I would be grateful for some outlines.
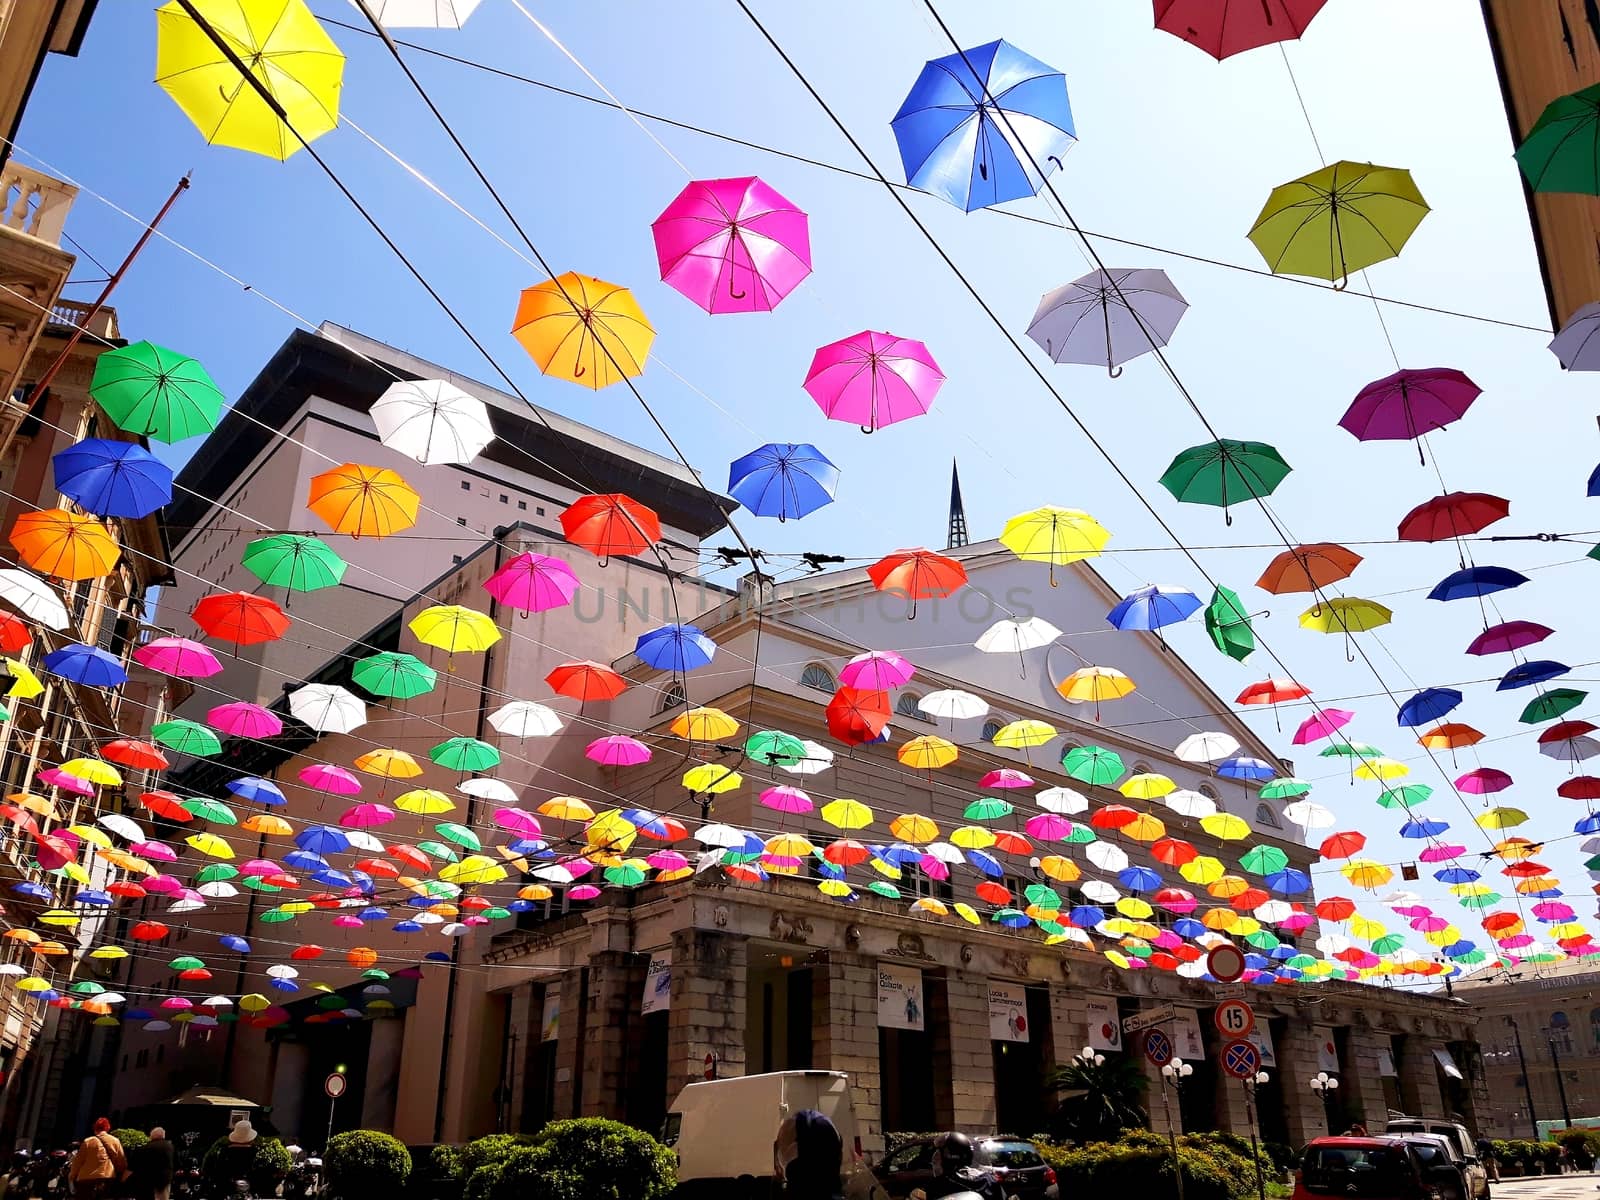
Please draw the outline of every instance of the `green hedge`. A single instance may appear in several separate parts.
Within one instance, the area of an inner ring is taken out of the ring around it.
[[[594,1118],[550,1122],[536,1137],[533,1144],[515,1150],[498,1165],[498,1174],[486,1176],[479,1188],[481,1169],[468,1179],[469,1200],[513,1200],[665,1200],[676,1184],[673,1153],[647,1134],[618,1122]]]
[[[254,1152],[250,1165],[246,1168],[251,1174],[262,1178],[287,1174],[292,1164],[292,1159],[282,1141],[275,1137],[258,1136],[252,1145]],[[223,1158],[230,1144],[226,1134],[214,1140],[202,1157],[201,1166],[202,1173],[209,1178],[215,1178],[222,1169]]]
[[[130,1155],[136,1150],[148,1144],[150,1139],[144,1131],[131,1128],[119,1128],[111,1130],[111,1135],[119,1141],[123,1148],[125,1154]]]
[[[1142,1195],[1171,1193],[1173,1186],[1173,1164],[1169,1141],[1164,1135],[1145,1130],[1126,1131],[1119,1141],[1090,1143],[1081,1149],[1038,1142],[1043,1159],[1056,1170],[1063,1195]],[[1248,1139],[1229,1133],[1181,1134],[1178,1143],[1186,1200],[1246,1200],[1256,1194],[1256,1173]],[[1272,1175],[1272,1162],[1264,1153],[1260,1157],[1263,1172]]]
[[[405,1146],[389,1134],[368,1130],[355,1130],[337,1134],[329,1140],[323,1156],[323,1167],[334,1195],[349,1198],[381,1197],[391,1195],[404,1185],[411,1172],[411,1158]]]

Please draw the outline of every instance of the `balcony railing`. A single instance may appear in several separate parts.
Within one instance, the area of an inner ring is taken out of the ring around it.
[[[52,307],[50,318],[52,324],[70,328],[81,328],[92,337],[113,340],[120,337],[115,308],[103,307],[90,318],[93,307],[91,303],[61,299]]]
[[[59,246],[66,216],[78,192],[75,186],[25,166],[11,159],[0,170],[0,224],[53,245]]]

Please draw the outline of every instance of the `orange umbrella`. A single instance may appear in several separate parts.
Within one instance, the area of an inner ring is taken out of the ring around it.
[[[964,567],[955,559],[924,549],[898,549],[867,568],[868,574],[877,589],[903,593],[912,600],[912,615],[915,611],[915,600],[926,598],[940,598],[952,594],[967,582],[967,574]]]
[[[1315,543],[1296,546],[1277,555],[1270,563],[1257,582],[1257,586],[1271,593],[1311,592],[1349,577],[1362,560],[1361,556],[1335,543]]]
[[[602,559],[612,555],[638,554],[663,537],[658,516],[652,509],[623,494],[581,496],[561,513],[559,519],[568,541],[584,548]]]
[[[627,681],[614,670],[600,663],[585,660],[561,663],[546,676],[546,681],[557,693],[586,702],[591,699],[606,700],[614,698],[627,688]]]
[[[337,532],[357,536],[386,536],[415,525],[421,497],[400,475],[387,468],[348,463],[313,477],[311,481],[308,508]]]
[[[1483,740],[1484,734],[1471,726],[1460,723],[1443,723],[1424,731],[1417,739],[1419,744],[1428,749],[1447,749],[1453,751],[1459,748],[1471,746]]]
[[[641,375],[655,332],[629,289],[576,272],[568,272],[522,291],[511,332],[544,373],[599,390],[624,378]]]
[[[58,508],[23,514],[16,520],[9,538],[24,563],[47,575],[72,581],[102,577],[114,570],[120,554],[117,544],[103,525],[92,517],[77,515]]]

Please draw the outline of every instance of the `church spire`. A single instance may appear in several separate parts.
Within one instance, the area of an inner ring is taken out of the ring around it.
[[[955,549],[968,545],[969,539],[956,462],[952,459],[951,489],[949,509],[947,540],[947,549]]]

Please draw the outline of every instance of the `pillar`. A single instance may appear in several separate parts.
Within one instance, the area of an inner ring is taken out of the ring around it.
[[[630,1029],[640,1019],[638,1013],[647,964],[626,951],[601,951],[591,955],[584,1041],[581,1051],[582,1089],[579,1116],[621,1120],[625,1117],[628,1048]]]
[[[718,1077],[742,1076],[745,1072],[745,1035],[747,992],[747,946],[744,937],[693,928],[673,934],[671,987],[668,1034],[667,1095],[675,1098],[683,1086],[704,1077],[706,1055],[716,1055]]]
[[[559,1019],[551,1120],[578,1116],[583,1092],[582,1062],[583,1058],[590,968],[586,965],[565,973],[560,982]]]
[[[1444,1109],[1433,1048],[1439,1043],[1425,1039],[1418,1035],[1407,1036],[1398,1067],[1400,1092],[1406,1112],[1411,1115],[1430,1116],[1442,1114]]]
[[[326,1136],[326,1112],[321,1113],[322,1125],[313,1118],[308,1125],[303,1108],[303,1099],[310,1062],[310,1050],[306,1043],[285,1039],[277,1042],[274,1080],[271,1098],[273,1123],[281,1133],[285,1142],[297,1141],[304,1146],[321,1146]]]
[[[1252,1127],[1252,1115],[1243,1082],[1221,1069],[1220,1062],[1215,1072],[1214,1115],[1214,1124],[1217,1131],[1230,1132],[1248,1138]]]
[[[1273,1039],[1281,1092],[1287,1109],[1287,1123],[1291,1143],[1297,1146],[1328,1132],[1326,1107],[1320,1097],[1310,1089],[1309,1083],[1320,1071],[1318,1050],[1321,1043],[1315,1028],[1298,1015],[1289,1017],[1282,1033]]]
[[[502,1085],[508,1090],[503,1102],[504,1123],[503,1132],[522,1130],[528,1078],[534,1052],[538,1050],[542,1016],[542,986],[524,982],[513,989],[511,995],[510,1033],[511,1043],[507,1053],[507,1073]]]
[[[1387,1048],[1388,1035],[1376,1030],[1351,1027],[1347,1042],[1347,1052],[1351,1061],[1342,1064],[1341,1087],[1352,1089],[1347,1101],[1350,1111],[1367,1125],[1369,1131],[1379,1131],[1387,1119],[1388,1103],[1384,1093],[1380,1051]],[[1426,1110],[1430,1114],[1441,1111],[1437,1108]]]
[[[1087,1045],[1088,1033],[1087,1011],[1081,994],[1070,991],[1066,986],[1052,983],[1049,988],[1053,1045],[1055,1049],[1055,1068],[1063,1067]]]
[[[951,1067],[949,1079],[935,1073],[935,1111],[942,1116],[948,1113],[950,1128],[978,1133],[994,1130],[996,1117],[995,1104],[994,1051],[989,1037],[988,978],[953,971],[946,974],[943,989],[928,988],[928,1017],[933,1038],[935,1062],[948,1061]]]
[[[362,1127],[387,1132],[393,1131],[398,1097],[401,1054],[404,1031],[403,1021],[397,1017],[384,1017],[372,1020],[361,1114]]]
[[[849,1076],[853,1110],[864,1150],[876,1156],[884,1149],[882,1130],[881,1068],[877,1019],[877,981],[876,960],[843,950],[828,950],[825,961],[813,966],[813,1031],[815,1068],[842,1072]]]

